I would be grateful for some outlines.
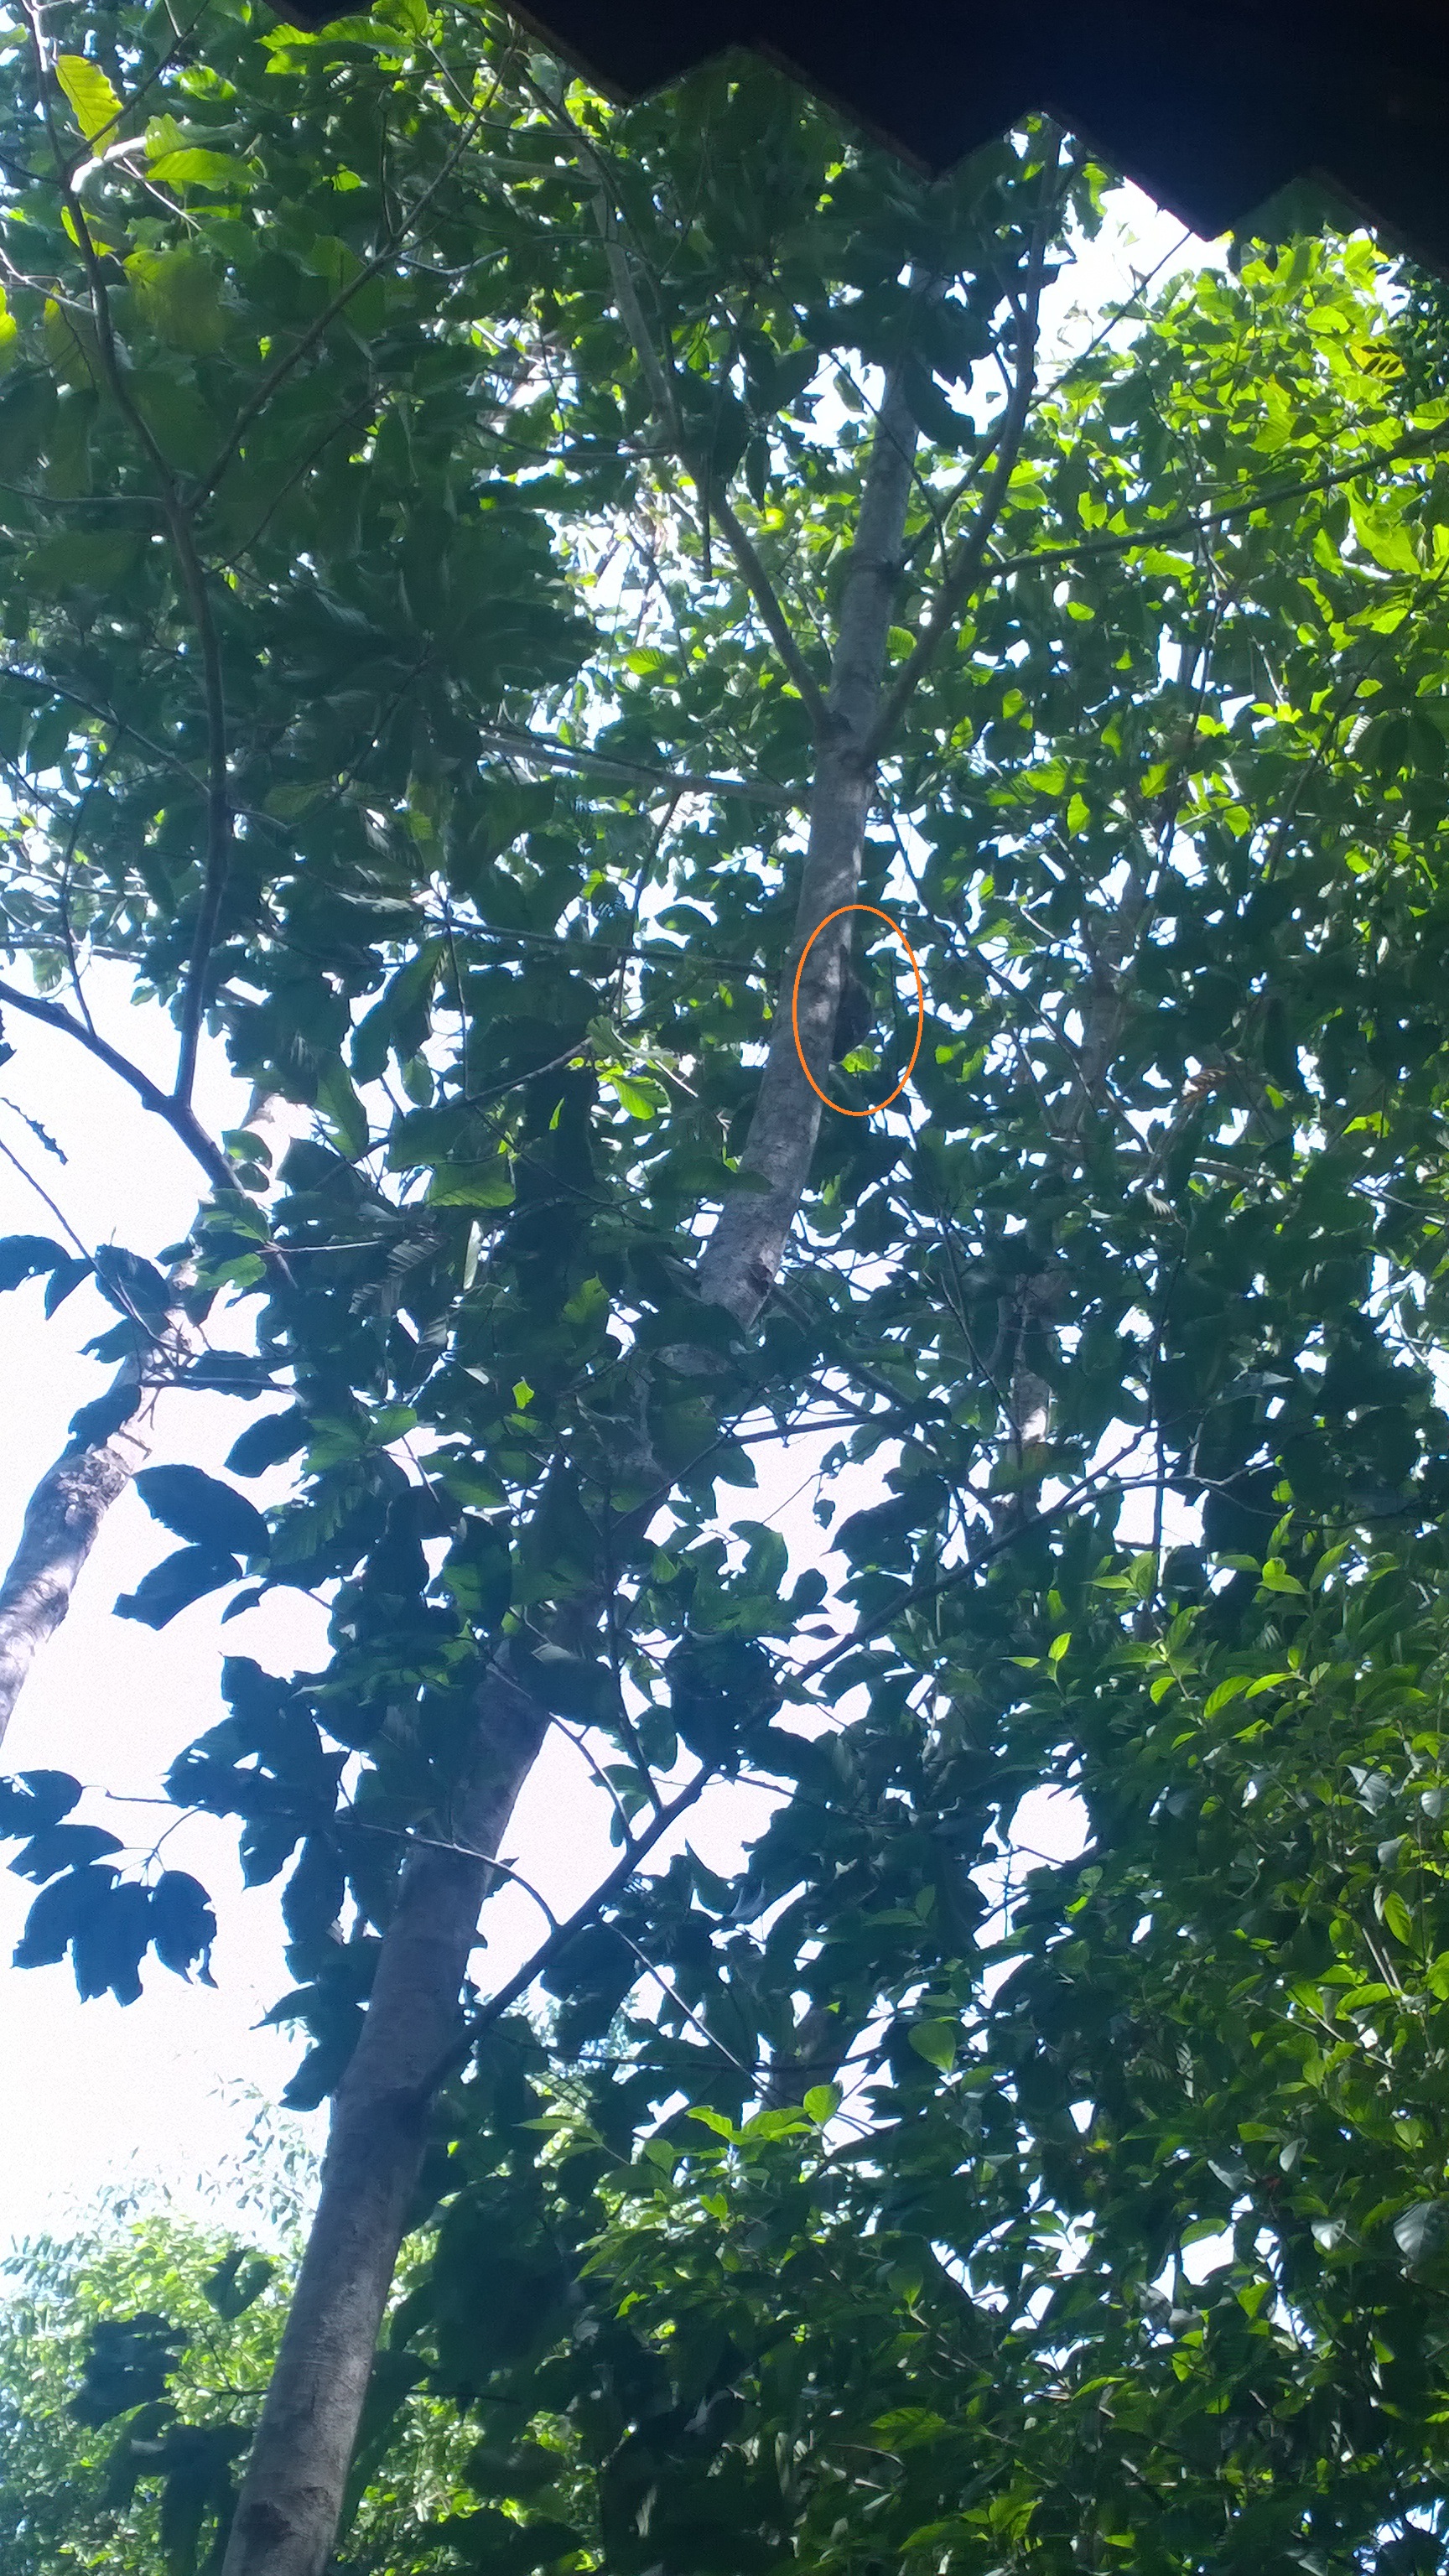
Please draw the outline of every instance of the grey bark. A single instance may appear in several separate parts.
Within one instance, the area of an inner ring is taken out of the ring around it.
[[[426,2146],[432,2101],[429,2079],[461,2026],[460,1995],[487,1887],[488,1869],[543,1739],[548,1719],[523,1692],[495,1670],[480,1692],[474,1768],[439,1824],[464,1851],[419,1845],[407,1864],[356,2050],[335,2099],[317,2212],[245,2477],[225,2559],[227,2576],[319,2576],[328,2564],[377,2341]]]
[[[701,1293],[746,1324],[753,1321],[773,1285],[809,1174],[823,1107],[806,1076],[800,1051],[819,1081],[828,1065],[838,1002],[851,946],[852,916],[831,924],[811,947],[799,988],[797,1049],[790,1008],[796,970],[811,935],[833,912],[857,899],[864,834],[873,790],[875,759],[869,747],[880,705],[889,631],[902,570],[905,525],[918,434],[897,375],[882,403],[844,592],[828,697],[830,735],[817,756],[807,852],[792,942],[775,1010],[769,1054],[741,1165],[767,1182],[767,1189],[726,1203],[700,1264]]]
[[[108,1510],[149,1454],[144,1432],[123,1430],[102,1444],[65,1452],[42,1477],[30,1497],[17,1550],[0,1588],[0,1743],[4,1736],[36,1655],[66,1617],[78,1578]]]

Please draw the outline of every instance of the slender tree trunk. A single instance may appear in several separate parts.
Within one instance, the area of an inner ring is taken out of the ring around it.
[[[147,1458],[150,1443],[146,1431],[127,1426],[103,1443],[64,1452],[37,1483],[27,1507],[19,1545],[0,1588],[0,1743],[4,1737],[35,1657],[67,1615],[76,1583],[109,1508]]]
[[[424,2083],[458,2026],[460,1992],[486,1886],[486,1863],[421,1849],[410,1862],[397,1913],[386,1933],[361,2039],[336,2100],[319,2204],[233,2525],[222,2576],[325,2576],[384,2308],[418,2175],[431,2107]],[[799,954],[823,917],[855,899],[873,771],[860,752],[878,708],[901,557],[917,432],[894,379],[880,413],[843,600],[828,706],[836,734],[817,759],[809,842],[795,935],[776,1002],[774,1036],[743,1160],[770,1183],[768,1193],[731,1203],[718,1222],[700,1272],[705,1295],[748,1322],[768,1295],[808,1177],[822,1108],[804,1075],[791,1030],[791,997]],[[490,1681],[479,1715],[479,1778],[459,1806],[454,1838],[493,1855],[548,1724],[517,1687]],[[849,935],[846,921],[815,943],[802,984],[798,1019],[810,1061],[826,1065]]]
[[[800,955],[819,924],[857,898],[863,840],[873,790],[874,761],[862,755],[879,709],[890,625],[899,583],[917,432],[897,376],[883,399],[844,592],[828,702],[836,736],[817,759],[806,860],[793,938],[776,1004],[769,1055],[741,1163],[768,1181],[767,1191],[731,1199],[717,1222],[699,1267],[703,1295],[748,1324],[770,1293],[807,1182],[824,1106],[806,1076],[800,1052],[819,1078],[830,1057],[836,1009],[851,944],[851,916],[832,924],[811,947],[798,994],[799,1050],[792,1025],[791,998]]]
[[[384,2309],[417,2184],[433,2105],[426,2080],[457,2034],[463,1983],[486,1889],[487,1859],[420,1846],[406,1868],[357,2047],[335,2099],[318,2208],[245,2478],[225,2563],[230,2576],[316,2576],[328,2563]],[[476,1763],[448,1818],[454,1839],[479,1855],[494,1854],[543,1739],[548,1720],[520,1690],[494,1674],[480,1697]]]

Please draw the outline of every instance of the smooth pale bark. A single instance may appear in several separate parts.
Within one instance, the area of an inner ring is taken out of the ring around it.
[[[316,2218],[238,2505],[222,2576],[325,2576],[382,2317],[420,2166],[431,2104],[423,2077],[444,2055],[460,2019],[460,1992],[486,1886],[486,1863],[421,1849],[410,1860],[402,1901],[385,1937],[361,2040],[336,2099]],[[828,703],[833,736],[818,756],[796,933],[776,1001],[775,1034],[743,1160],[770,1182],[769,1193],[732,1203],[719,1220],[700,1270],[703,1293],[747,1322],[768,1295],[809,1174],[821,1109],[801,1067],[791,1031],[791,996],[798,957],[816,924],[855,897],[874,768],[859,753],[877,711],[901,560],[917,433],[896,382],[883,403],[844,592]],[[480,1711],[478,1785],[460,1804],[453,1839],[493,1855],[548,1723],[518,1688],[490,1679]],[[802,984],[798,1018],[811,1064],[827,1064],[849,929],[847,920],[815,943]]]
[[[64,1452],[41,1478],[29,1500],[19,1545],[0,1588],[0,1743],[4,1737],[36,1655],[66,1617],[78,1579],[109,1508],[147,1459],[150,1442],[144,1429],[127,1426],[103,1443]]]
[[[819,1080],[831,1058],[831,1041],[855,915],[832,923],[810,947],[798,995],[799,1048],[792,1023],[791,999],[800,958],[818,925],[857,899],[863,841],[874,786],[875,762],[867,749],[879,709],[894,604],[901,578],[905,526],[918,433],[897,378],[888,387],[880,414],[843,596],[827,703],[832,735],[816,759],[806,860],[792,941],[775,1007],[770,1048],[741,1164],[768,1182],[767,1190],[731,1199],[716,1224],[700,1265],[701,1293],[748,1325],[771,1292],[808,1178],[824,1106],[808,1080],[800,1054]]]
[[[252,2576],[318,2576],[328,2563],[376,2344],[426,2145],[432,2102],[429,2080],[459,2029],[462,1987],[495,1852],[544,1736],[548,1720],[522,1692],[495,1672],[480,1695],[476,1766],[457,1792],[446,1826],[463,1851],[416,1847],[405,1870],[395,1914],[386,1932],[361,2036],[334,2103],[318,2207],[242,2490],[224,2565]]]

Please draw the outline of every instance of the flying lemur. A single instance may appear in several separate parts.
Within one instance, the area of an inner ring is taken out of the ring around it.
[[[877,1018],[877,996],[852,959],[847,958],[836,1014],[831,1051],[832,1062],[840,1063],[858,1046],[867,1040],[875,1029]]]

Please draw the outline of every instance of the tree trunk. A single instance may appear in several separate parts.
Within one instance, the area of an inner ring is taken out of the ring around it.
[[[386,1933],[362,2035],[336,2100],[319,2204],[233,2525],[222,2576],[325,2576],[376,2343],[424,2149],[431,2106],[424,2080],[457,2029],[460,1992],[486,1887],[486,1863],[421,1849],[409,1864],[397,1913]],[[717,1224],[700,1270],[704,1295],[749,1322],[768,1295],[809,1174],[821,1111],[796,1052],[790,1010],[797,960],[818,922],[855,897],[874,770],[860,752],[877,711],[901,557],[917,432],[894,379],[880,413],[842,605],[829,702],[836,735],[817,759],[808,849],[795,933],[777,1000],[773,1040],[743,1160],[770,1182],[768,1193],[729,1204]],[[456,1840],[493,1855],[548,1723],[514,1685],[490,1686],[479,1716],[480,1779],[459,1804]],[[827,1064],[848,937],[843,921],[812,948],[798,1004],[802,1042],[812,1063]]]
[[[79,1577],[106,1513],[149,1454],[147,1435],[126,1427],[104,1442],[87,1448],[67,1450],[40,1479],[27,1506],[20,1543],[0,1589],[0,1743],[4,1736],[36,1655],[65,1618]]]
[[[836,1009],[851,944],[851,916],[832,924],[811,947],[798,994],[799,1049],[792,1024],[791,998],[800,957],[817,926],[857,897],[864,832],[873,791],[874,762],[862,755],[879,708],[889,629],[902,570],[902,548],[918,432],[896,376],[883,399],[844,592],[828,702],[836,736],[818,757],[811,803],[808,847],[792,943],[775,1008],[770,1049],[741,1164],[769,1182],[767,1191],[731,1199],[717,1221],[699,1268],[703,1295],[748,1325],[772,1288],[811,1168],[823,1105],[806,1076],[800,1050],[818,1078],[829,1060]]]
[[[477,1858],[428,1846],[415,1850],[403,1875],[396,1912],[386,1932],[361,2036],[334,2103],[318,2207],[245,2478],[225,2561],[228,2576],[318,2576],[328,2563],[377,2340],[425,2149],[433,2102],[426,2082],[458,2031],[461,1991],[487,1885],[486,1855],[494,1855],[546,1731],[547,1719],[522,1692],[494,1673],[480,1695],[476,1764],[447,1819],[453,1838]]]

